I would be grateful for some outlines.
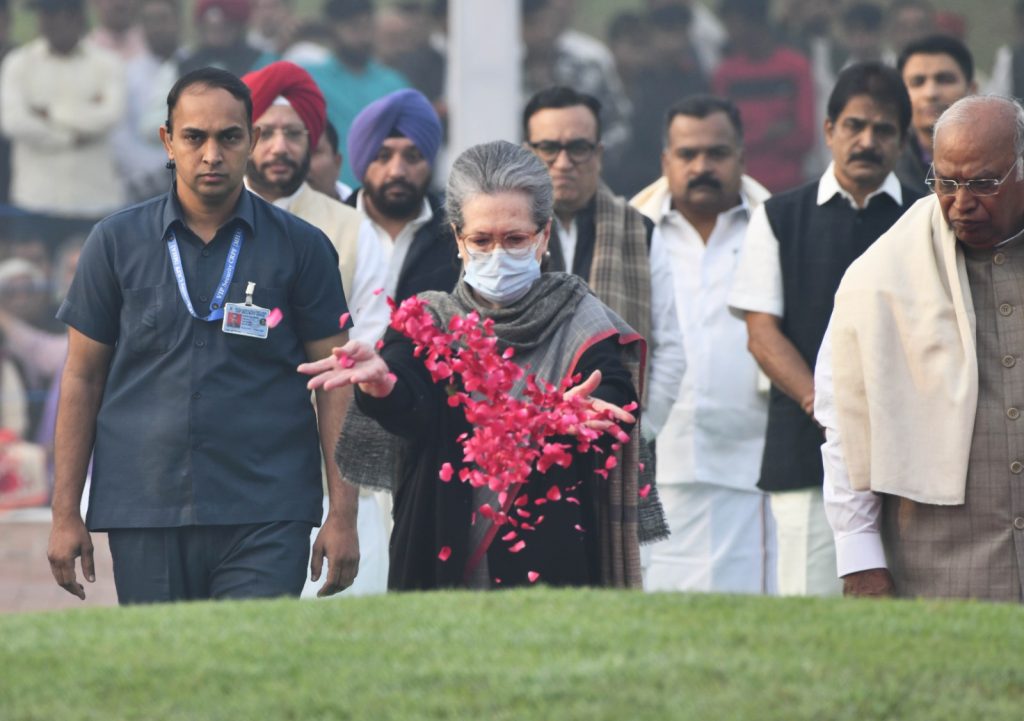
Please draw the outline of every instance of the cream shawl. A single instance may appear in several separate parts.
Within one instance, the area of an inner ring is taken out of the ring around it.
[[[978,396],[978,373],[975,340],[975,318],[963,254],[933,195],[917,202],[847,270],[836,295],[831,330],[836,409],[843,451],[852,488],[898,495],[924,504],[957,505],[964,503],[966,478]]]

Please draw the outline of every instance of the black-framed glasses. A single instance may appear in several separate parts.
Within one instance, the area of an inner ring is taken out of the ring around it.
[[[532,142],[528,144],[538,156],[546,163],[553,163],[561,152],[565,151],[572,164],[582,164],[591,158],[597,148],[597,144],[584,139],[574,139],[565,144],[553,141],[541,141],[534,143]]]
[[[1001,179],[990,178],[974,179],[963,181],[941,178],[935,178],[934,173],[934,165],[931,166],[924,182],[938,195],[947,196],[955,195],[961,186],[974,196],[991,196],[997,194],[1004,183],[1021,161],[1019,157]]]

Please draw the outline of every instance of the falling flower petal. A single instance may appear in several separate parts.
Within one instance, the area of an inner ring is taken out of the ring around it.
[[[645,465],[643,462],[639,462],[638,464],[638,468],[640,472],[643,472],[645,469]]]
[[[517,553],[523,550],[526,546],[525,541],[521,540],[509,547],[509,552],[513,553]]]
[[[345,329],[350,319],[350,313],[345,311],[339,318],[339,328]]]
[[[552,485],[548,490],[546,494],[546,498],[551,501],[559,501],[562,497],[560,489],[556,486]]]
[[[510,531],[503,536],[502,536],[501,540],[506,542],[514,540],[517,536],[516,531],[512,530],[514,531]]]
[[[450,558],[452,551],[449,546],[443,546],[440,550],[438,554],[438,559],[443,562],[445,562]]]
[[[384,342],[381,338],[376,342],[375,346],[376,350],[380,351],[384,346]]]
[[[568,496],[564,498],[566,502],[571,503],[576,505],[580,505],[580,501],[577,498]]]
[[[383,286],[382,288],[378,288],[373,291],[372,290],[373,295],[380,295],[384,290]]]
[[[442,466],[439,472],[439,478],[444,482],[450,482],[453,475],[453,469],[450,463],[445,462]]]
[[[647,483],[639,489],[638,493],[641,498],[647,498],[651,490],[651,484]]]
[[[585,529],[579,524],[575,524],[574,529],[579,532],[585,532]]]
[[[267,328],[275,328],[280,323],[283,318],[283,312],[278,308],[276,307],[271,310],[266,319]]]
[[[529,571],[527,574],[528,579],[531,583],[535,583],[540,577],[540,573],[533,571]]]
[[[605,464],[605,468],[610,470],[616,467],[618,462],[617,461],[617,456],[611,455],[606,458]]]

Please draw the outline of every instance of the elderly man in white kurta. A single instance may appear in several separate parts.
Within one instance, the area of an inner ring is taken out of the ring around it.
[[[815,374],[815,417],[827,430],[823,450],[826,511],[835,535],[838,569],[847,595],[950,597],[1021,601],[1024,563],[1024,418],[1024,219],[1024,108],[1007,98],[973,96],[958,101],[942,115],[935,127],[934,162],[928,176],[936,195],[920,200],[847,271],[838,291],[828,334],[821,347]]]
[[[8,53],[0,70],[0,130],[12,143],[12,164],[11,203],[23,209],[66,218],[98,219],[123,205],[123,188],[114,166],[114,151],[107,137],[120,118],[124,104],[125,85],[119,56],[82,39],[87,25],[83,0],[35,0],[33,7],[38,11],[41,36]]]
[[[674,106],[669,113],[663,157],[663,177],[632,200],[635,205],[658,225],[653,243],[663,242],[671,263],[677,312],[685,342],[687,368],[678,395],[657,438],[657,482],[672,536],[651,546],[645,581],[646,590],[774,593],[774,532],[765,494],[756,488],[767,420],[767,396],[758,389],[759,370],[748,350],[745,324],[730,314],[726,302],[750,214],[768,195],[768,191],[743,173],[742,128],[738,112],[729,101],[710,97],[692,97]]]

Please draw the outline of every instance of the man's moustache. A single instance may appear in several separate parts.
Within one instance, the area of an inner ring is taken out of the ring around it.
[[[410,182],[403,180],[393,180],[395,181],[390,181],[384,184],[380,187],[380,192],[383,193],[393,189],[400,189],[406,191],[407,193],[414,194],[417,192],[416,187]]]
[[[864,161],[876,164],[882,164],[883,160],[878,154],[868,151],[852,154],[850,157],[850,162]]]
[[[718,190],[722,190],[722,184],[718,179],[710,175],[702,175],[695,178],[688,183],[688,189],[692,189],[703,186]]]

